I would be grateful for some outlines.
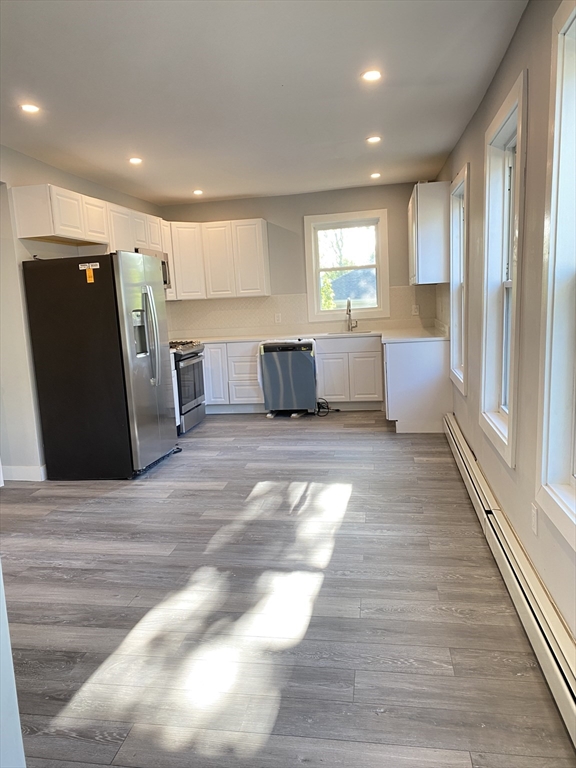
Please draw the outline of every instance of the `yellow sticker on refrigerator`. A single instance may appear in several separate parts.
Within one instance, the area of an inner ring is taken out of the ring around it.
[[[82,263],[78,265],[79,269],[86,272],[86,279],[87,283],[94,283],[94,269],[98,269],[100,266],[99,262],[94,262],[90,263]]]

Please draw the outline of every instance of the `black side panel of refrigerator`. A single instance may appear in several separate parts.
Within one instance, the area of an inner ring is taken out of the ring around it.
[[[24,278],[47,473],[49,480],[77,480],[127,478],[133,475],[130,437],[112,260],[110,255],[86,258],[67,258],[23,262]],[[79,267],[89,261],[100,264],[91,273]]]

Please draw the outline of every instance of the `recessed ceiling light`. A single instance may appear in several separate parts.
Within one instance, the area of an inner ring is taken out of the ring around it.
[[[193,191],[194,196],[195,195],[201,195],[203,194],[203,190],[197,189]]]
[[[20,106],[22,110],[29,113],[35,113],[40,111],[40,109],[38,106],[31,104],[24,104]]]
[[[381,72],[376,70],[369,70],[362,74],[362,78],[366,81],[376,81],[380,79],[381,77]]]
[[[366,139],[367,142],[373,144],[379,143],[381,141],[381,137],[379,136],[371,136]]]
[[[135,157],[133,157],[129,159],[129,162],[134,165],[138,165],[142,163],[143,162],[141,158]]]
[[[372,179],[376,179],[381,177],[381,174],[379,173],[372,173],[371,176]]]

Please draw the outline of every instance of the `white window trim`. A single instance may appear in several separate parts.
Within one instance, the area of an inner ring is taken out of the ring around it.
[[[450,189],[450,322],[451,326],[450,341],[450,376],[451,380],[463,396],[467,396],[467,333],[468,293],[467,284],[469,237],[469,163],[465,164],[452,183]],[[453,216],[453,197],[462,197],[464,216],[460,239],[458,257],[461,249],[463,254],[461,273],[457,275],[454,268],[455,250]],[[458,338],[455,331],[460,324],[460,336],[462,363],[461,367],[457,362],[457,346]],[[462,306],[457,300],[457,290],[462,284]],[[462,194],[455,195],[462,188]]]
[[[308,216],[304,216],[307,289],[308,313],[309,322],[331,322],[345,320],[342,309],[322,311],[319,306],[319,292],[317,288],[317,253],[315,232],[317,228],[332,224],[337,225],[356,223],[360,225],[376,224],[376,261],[378,306],[374,308],[353,309],[353,316],[357,319],[390,317],[388,249],[388,229],[386,209]]]
[[[552,356],[554,332],[554,317],[557,217],[558,177],[560,133],[557,129],[562,109],[561,100],[557,98],[563,51],[562,35],[573,20],[576,9],[575,0],[563,0],[553,19],[548,149],[545,208],[545,221],[549,223],[544,232],[541,336],[540,345],[540,388],[538,410],[538,444],[535,501],[574,550],[576,550],[576,514],[575,491],[573,485],[548,482],[548,465],[550,453],[550,422],[552,363]],[[576,412],[571,417],[576,419]]]
[[[480,426],[492,444],[509,467],[515,468],[517,377],[518,366],[521,260],[523,244],[524,198],[526,154],[526,114],[527,72],[525,69],[519,77],[485,133],[485,210],[482,357],[480,412]],[[490,172],[491,148],[507,122],[516,113],[517,122],[516,139],[516,170],[514,182],[514,198],[512,273],[512,318],[508,412],[501,410],[498,402],[501,385],[502,362],[501,355],[503,332],[503,311],[501,301],[502,273],[501,241],[493,232],[502,233],[501,206],[491,198]],[[494,220],[494,212],[501,220]]]

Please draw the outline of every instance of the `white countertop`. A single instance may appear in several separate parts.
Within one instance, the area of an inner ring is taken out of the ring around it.
[[[200,334],[196,334],[204,344],[215,343],[256,342],[264,341],[268,338],[286,339],[305,338],[323,339],[330,338],[345,338],[364,337],[368,336],[381,338],[383,343],[434,341],[449,338],[434,328],[408,328],[404,329],[392,329],[381,331],[356,331],[349,333],[319,333],[270,336],[254,335],[233,337],[229,336],[217,337],[204,337]]]

